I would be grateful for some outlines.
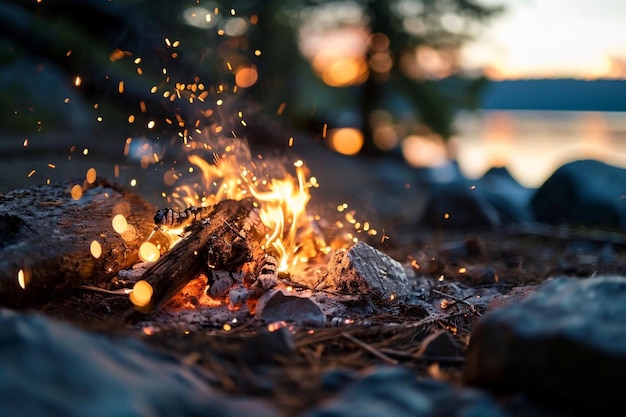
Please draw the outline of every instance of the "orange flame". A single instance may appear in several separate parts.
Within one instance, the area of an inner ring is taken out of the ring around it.
[[[313,177],[307,180],[308,170],[301,160],[294,162],[295,176],[288,172],[284,164],[273,161],[265,161],[260,155],[256,161],[252,158],[246,142],[239,139],[221,139],[212,141],[216,143],[189,142],[186,148],[189,152],[187,159],[192,166],[188,168],[188,174],[176,175],[178,181],[182,182],[167,199],[180,207],[197,206],[210,206],[226,199],[240,199],[251,196],[259,203],[259,212],[262,223],[267,227],[268,232],[261,243],[266,250],[271,249],[276,253],[279,271],[285,271],[322,253],[328,253],[329,249],[311,217],[307,213],[306,206],[310,199],[310,188],[317,187],[317,180]],[[185,177],[189,174],[198,176],[190,181]],[[207,153],[211,155],[209,161],[202,156]]]

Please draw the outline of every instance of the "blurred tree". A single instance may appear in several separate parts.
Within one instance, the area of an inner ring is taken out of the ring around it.
[[[402,118],[409,114],[413,124],[422,133],[427,130],[446,139],[453,135],[452,124],[455,111],[461,108],[476,108],[481,89],[486,83],[486,78],[480,74],[467,74],[462,71],[459,55],[461,47],[479,31],[481,26],[502,12],[502,7],[484,6],[473,0],[360,0],[298,1],[285,2],[268,2],[275,8],[266,18],[275,29],[288,21],[297,39],[300,51],[310,63],[307,73],[299,75],[296,90],[307,98],[308,106],[300,102],[300,112],[311,116],[311,107],[317,107],[313,116],[321,124],[358,127],[365,136],[363,152],[372,154],[396,147],[393,140],[376,139],[376,129],[384,125],[380,120],[396,119],[396,134],[402,136],[410,133],[402,123]],[[284,31],[263,31],[267,61],[279,63],[266,75],[270,77],[277,75],[284,81],[302,68],[294,55],[272,47],[288,36]],[[312,79],[311,74],[317,74],[317,81]]]
[[[498,14],[501,8],[482,6],[474,0],[273,0],[264,1],[240,0],[222,3],[216,0],[170,2],[166,0],[59,0],[51,1],[1,0],[0,5],[0,69],[26,61],[40,72],[53,67],[65,75],[61,79],[85,98],[93,113],[106,114],[110,123],[129,126],[140,132],[153,120],[153,129],[165,136],[170,129],[173,137],[190,136],[198,127],[216,125],[228,133],[252,135],[261,126],[277,127],[276,119],[293,126],[322,133],[323,127],[357,127],[366,135],[362,152],[375,153],[397,147],[399,138],[412,132],[415,126],[428,129],[444,138],[451,136],[454,109],[474,106],[484,78],[464,76],[459,66],[459,49],[481,25]],[[19,99],[37,121],[46,119],[46,98],[30,84],[11,81],[9,86],[0,84],[0,119],[6,127],[16,120]],[[395,129],[396,143],[387,135],[380,139],[381,126],[389,133],[389,125]],[[244,109],[252,122],[240,124],[236,115]],[[50,113],[60,106],[48,105]]]

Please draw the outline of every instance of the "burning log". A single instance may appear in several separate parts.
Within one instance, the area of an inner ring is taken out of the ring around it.
[[[208,270],[236,271],[253,259],[259,247],[263,235],[260,231],[261,222],[255,202],[251,197],[241,200],[223,200],[212,207],[203,220],[188,227],[188,234],[173,248],[147,269],[135,286],[131,299],[136,307],[129,314],[129,320],[157,312],[190,281]]]
[[[153,230],[153,226],[149,220],[155,209],[140,197],[125,190],[119,185],[102,179],[90,178],[91,182],[81,179],[13,190],[0,196],[0,305],[14,308],[31,306],[49,300],[55,291],[86,284],[99,285],[119,270],[130,266],[138,261],[137,252],[139,246]],[[115,217],[117,224],[112,224]]]

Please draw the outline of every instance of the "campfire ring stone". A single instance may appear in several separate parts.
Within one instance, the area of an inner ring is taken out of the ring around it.
[[[364,242],[358,242],[349,249],[336,251],[332,256],[328,264],[328,275],[324,284],[338,291],[357,295],[368,294],[373,294],[384,299],[407,297],[411,288],[404,269],[399,262]]]

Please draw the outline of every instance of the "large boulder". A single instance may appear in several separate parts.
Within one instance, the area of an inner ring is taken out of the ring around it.
[[[536,192],[531,201],[531,207],[537,221],[555,225],[576,225],[610,227],[622,227],[626,225],[626,169],[621,168],[594,160],[578,160],[566,164],[557,169]]]
[[[466,358],[465,378],[468,383],[507,393],[523,392],[567,406],[574,410],[584,410],[589,414],[602,414],[621,407],[621,397],[626,379],[626,276],[603,276],[585,279],[563,277],[551,279],[540,286],[537,291],[515,304],[493,310],[481,317],[473,329]]]

